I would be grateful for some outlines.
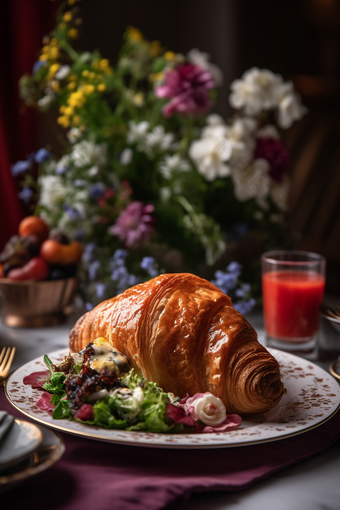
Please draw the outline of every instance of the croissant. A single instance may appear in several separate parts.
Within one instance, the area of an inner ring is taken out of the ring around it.
[[[81,317],[70,332],[69,346],[71,352],[78,352],[97,337],[104,337],[119,351],[128,357],[133,367],[147,379],[155,382],[166,392],[171,392],[181,397],[188,393],[192,395],[209,391],[222,400],[228,412],[242,414],[265,412],[277,404],[285,392],[281,379],[278,362],[258,341],[256,332],[243,316],[233,307],[231,299],[211,283],[192,274],[181,273],[161,275],[145,283],[134,286],[118,296],[103,302]]]

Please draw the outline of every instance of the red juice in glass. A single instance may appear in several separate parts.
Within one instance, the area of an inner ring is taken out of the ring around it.
[[[295,351],[302,348],[304,353],[309,347],[315,352],[319,328],[319,308],[322,303],[325,285],[325,260],[322,256],[313,253],[297,251],[278,251],[265,253],[262,257],[262,282],[264,321],[268,346]]]
[[[323,299],[325,280],[324,276],[314,272],[275,271],[265,273],[262,277],[263,300],[265,327],[268,335],[275,338],[282,339],[294,339],[294,341],[311,337],[317,333],[319,328],[319,307]]]

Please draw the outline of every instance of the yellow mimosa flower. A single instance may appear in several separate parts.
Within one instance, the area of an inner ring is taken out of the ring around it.
[[[160,73],[151,73],[149,76],[149,80],[153,83],[161,81],[164,79],[164,73],[162,72],[158,72]]]
[[[174,52],[170,51],[168,51],[164,53],[164,58],[169,61],[173,60],[175,57],[176,56]]]
[[[84,84],[80,87],[80,91],[87,95],[91,94],[95,89],[94,85],[90,84]]]
[[[60,52],[58,47],[51,47],[49,51],[49,58],[53,59],[57,59],[59,55]]]
[[[107,69],[105,68],[109,67],[109,60],[107,59],[101,59],[99,63],[99,67],[102,69]]]
[[[48,74],[46,78],[47,80],[51,80],[54,76],[60,67],[60,64],[56,63],[55,63],[50,66]]]
[[[91,72],[88,73],[88,75],[89,79],[93,80],[96,76],[96,73],[95,73],[91,71]]]
[[[71,82],[67,85],[67,89],[69,90],[73,90],[76,86],[76,83],[73,81]]]
[[[79,33],[78,29],[74,28],[71,28],[68,32],[68,34],[71,40],[72,39],[77,39],[79,37]]]
[[[101,83],[97,85],[97,87],[98,91],[103,92],[106,90],[106,85],[103,83]]]
[[[73,16],[71,11],[68,11],[64,13],[63,17],[63,21],[67,23],[71,21]]]
[[[133,103],[138,107],[143,105],[144,101],[144,93],[140,92],[136,94],[133,99]]]
[[[89,71],[87,70],[83,70],[82,72],[82,76],[87,77],[89,75]]]
[[[72,107],[68,106],[69,107],[65,107],[64,112],[64,114],[68,116],[72,116],[74,112],[74,109]]]
[[[42,61],[47,61],[48,59],[48,55],[46,54],[42,54],[39,56],[39,60]]]
[[[77,75],[73,74],[70,75],[66,78],[70,81],[76,81],[78,79]]]
[[[143,40],[143,36],[140,30],[134,27],[130,26],[127,28],[127,32],[129,39],[133,41],[133,42],[137,42]]]
[[[150,53],[153,58],[161,53],[161,45],[160,41],[156,40],[155,40],[151,42],[150,47]]]
[[[55,91],[53,92],[59,92],[60,90],[60,86],[58,81],[56,80],[52,80],[50,83],[51,88]]]
[[[53,46],[59,46],[59,43],[57,39],[56,38],[52,38],[50,42],[50,45]]]
[[[73,124],[77,126],[78,124],[79,126],[80,121],[80,117],[79,115],[75,115],[72,120],[73,120]]]
[[[70,124],[69,119],[68,117],[63,115],[63,116],[58,117],[57,122],[60,125],[66,128],[69,127]]]
[[[61,105],[59,109],[60,113],[64,113],[65,111],[66,106],[65,105]]]
[[[74,108],[79,107],[77,108],[81,108],[83,106],[85,99],[81,90],[80,90],[73,92],[69,97],[67,101],[68,105]]]

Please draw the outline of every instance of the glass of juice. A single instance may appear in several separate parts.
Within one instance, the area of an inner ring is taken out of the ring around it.
[[[279,250],[268,252],[262,255],[262,285],[264,318],[267,341],[268,346],[290,351],[314,359],[317,355],[319,324],[319,308],[323,300],[325,284],[325,276],[326,260],[320,255],[315,253],[300,251],[289,251]]]

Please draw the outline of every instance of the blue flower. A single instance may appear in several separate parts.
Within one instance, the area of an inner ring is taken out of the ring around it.
[[[135,275],[130,274],[128,270],[125,265],[125,262],[128,254],[126,250],[117,249],[113,255],[111,261],[111,279],[116,282],[116,286],[117,294],[121,293],[128,288],[140,282],[140,279]]]
[[[37,73],[46,63],[48,61],[44,60],[39,60],[35,62],[33,66],[32,73],[33,74]]]
[[[92,303],[88,302],[86,302],[85,306],[87,311],[91,311],[94,307]]]
[[[60,163],[58,163],[55,169],[55,173],[58,175],[61,175],[68,172],[70,169],[67,165]]]
[[[45,162],[49,160],[51,157],[51,153],[45,149],[41,147],[40,151],[39,149],[35,155],[35,159],[36,163],[40,164]]]
[[[236,289],[235,294],[237,297],[241,297],[241,298],[250,293],[251,289],[251,285],[248,283],[243,283],[240,288]]]
[[[26,203],[28,203],[32,197],[33,195],[33,191],[28,187],[23,187],[22,191],[17,195]]]
[[[82,230],[77,230],[74,235],[74,240],[78,241],[82,241],[83,240],[85,236],[85,232]]]
[[[155,260],[152,256],[148,256],[143,258],[141,264],[140,263],[141,268],[145,270],[151,277],[154,277],[158,275],[159,273]]]
[[[11,170],[13,176],[16,176],[31,168],[31,161],[29,160],[25,160],[27,161],[19,161],[12,165]]]
[[[76,179],[78,180],[73,181],[73,185],[76,187],[86,187],[87,183],[85,180],[81,179]]]
[[[223,292],[228,295],[228,292],[236,287],[238,275],[236,273],[232,274],[218,270],[218,271],[215,272],[215,279],[211,281],[211,282]]]
[[[97,298],[99,299],[103,299],[105,294],[105,292],[107,288],[107,284],[103,283],[99,283],[97,284],[96,285],[96,290]]]
[[[91,261],[93,257],[93,253],[96,247],[96,244],[94,243],[88,243],[85,247],[83,255],[83,259],[88,262],[90,262]]]
[[[95,280],[97,272],[101,265],[99,260],[95,260],[90,263],[88,271],[90,280]]]
[[[81,216],[80,212],[75,208],[66,204],[63,204],[63,210],[65,210],[71,219],[75,220],[80,218]]]
[[[95,183],[97,184],[92,185],[90,191],[90,196],[95,199],[98,199],[102,197],[104,193],[105,189],[105,188],[104,184],[100,183]]]
[[[241,268],[242,266],[237,262],[231,262],[227,267],[227,271],[232,274],[236,276],[237,279],[240,276],[241,272]]]
[[[251,300],[245,301],[240,301],[234,304],[234,308],[240,313],[244,315],[248,313],[252,310],[256,303],[256,300],[253,298],[249,299]]]

